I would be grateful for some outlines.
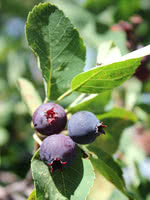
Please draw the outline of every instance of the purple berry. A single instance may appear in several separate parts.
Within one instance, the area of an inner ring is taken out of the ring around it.
[[[63,129],[64,129],[66,125],[67,119],[65,111],[63,107],[57,104],[51,102],[49,103],[40,105],[34,113],[33,116],[32,121],[33,119],[34,128],[40,133],[44,135],[50,136],[49,135],[60,133]]]
[[[54,135],[52,135],[47,137],[42,143],[41,147],[40,148],[40,157],[47,165],[51,166],[51,172],[52,172],[57,169],[62,170],[64,166],[65,167],[70,166],[75,159],[76,155],[76,145],[69,136],[66,136],[62,134]]]
[[[94,141],[98,135],[99,136],[101,134],[105,134],[103,128],[106,127],[103,123],[98,120],[96,116],[92,113],[87,111],[80,111],[82,112],[78,112],[73,115],[72,116],[69,121],[68,124],[68,129],[69,135],[74,142],[81,144],[88,144]]]

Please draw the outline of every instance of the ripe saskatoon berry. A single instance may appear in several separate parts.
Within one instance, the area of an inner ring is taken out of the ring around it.
[[[50,136],[49,135],[60,133],[64,128],[65,128],[67,120],[66,114],[64,108],[57,104],[51,102],[49,103],[40,105],[34,113],[32,118],[34,126],[35,129],[40,133],[44,135]]]
[[[82,112],[78,112],[73,115],[72,116],[69,121],[68,124],[68,129],[69,135],[72,139],[75,142],[81,144],[88,144],[94,141],[98,135],[99,136],[101,134],[105,134],[103,128],[106,127],[103,123],[98,120],[96,116],[92,113],[87,111],[80,111]]]
[[[63,167],[71,166],[69,165],[75,160],[76,154],[76,145],[69,136],[66,136],[62,134],[56,134],[54,135],[48,136],[42,143],[41,147],[40,148],[40,156],[41,160],[42,160],[51,167],[51,172],[52,172],[57,169],[58,169],[62,171]]]

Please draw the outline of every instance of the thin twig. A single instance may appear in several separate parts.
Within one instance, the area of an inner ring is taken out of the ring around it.
[[[63,99],[65,99],[63,98],[69,95],[73,92],[72,89],[70,89],[67,91],[57,99],[56,103],[57,101],[57,103]]]
[[[41,143],[42,145],[42,141],[36,133],[34,133],[33,136],[34,139],[40,147]]]

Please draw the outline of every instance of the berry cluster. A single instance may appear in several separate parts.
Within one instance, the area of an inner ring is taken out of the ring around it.
[[[44,139],[40,148],[40,157],[47,165],[51,167],[51,172],[57,169],[61,170],[65,167],[69,166],[75,159],[76,155],[76,144],[88,144],[92,142],[101,134],[105,134],[103,128],[106,127],[103,123],[98,120],[96,116],[92,113],[87,111],[83,111],[75,113],[70,119],[68,123],[68,137],[62,134],[58,134],[65,128],[67,121],[66,113],[63,107],[57,104],[50,102],[51,103],[43,104],[38,107],[34,113],[32,118],[34,127],[36,131],[43,135],[48,136]]]

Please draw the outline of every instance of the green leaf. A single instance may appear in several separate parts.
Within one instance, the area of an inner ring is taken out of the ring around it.
[[[128,81],[126,84],[125,91],[126,89],[125,94],[125,101],[124,99],[125,108],[129,109],[127,110],[132,110],[135,105],[137,101],[137,98],[138,100],[141,96],[142,86],[143,88],[142,84],[143,83],[134,77],[129,80]]]
[[[149,114],[150,112],[150,104],[144,103],[140,103],[136,105],[136,106],[140,107],[143,111]]]
[[[95,49],[100,41],[99,35],[97,33],[95,29],[95,16],[93,15],[81,6],[79,4],[76,0],[74,1],[62,0],[64,1],[58,0],[47,0],[50,2],[55,4],[59,9],[63,10],[64,14],[69,17],[69,18],[84,39],[84,40],[88,46],[93,46]],[[94,62],[95,64],[95,61]]]
[[[17,81],[19,77],[23,76],[23,73],[24,75],[26,69],[25,62],[24,58],[22,54],[17,54],[16,52],[12,51],[8,53],[8,63],[7,74],[8,82],[11,87],[16,85],[16,81]],[[15,74],[14,72],[15,70]]]
[[[127,200],[129,199],[120,192],[120,191],[115,189],[110,196],[108,200],[118,200],[119,199],[123,200]]]
[[[107,104],[110,99],[110,97],[111,93],[109,92],[105,92],[100,94],[95,94],[89,95],[82,100],[81,102],[76,105],[72,106],[67,109],[68,111],[69,112],[74,113],[82,110],[86,110],[92,112],[96,114],[99,114],[104,112],[105,105],[107,105]]]
[[[95,142],[90,145],[95,147],[103,149],[106,152],[112,154],[117,150],[120,140],[121,134],[122,134],[124,129],[129,127],[137,122],[137,118],[134,113],[133,113],[122,108],[115,108],[110,111],[101,115],[97,115],[98,119],[100,119],[107,127],[105,128],[106,134],[99,137],[98,136]]]
[[[73,164],[69,167],[65,169],[61,172],[57,170],[52,173],[50,171],[49,167],[40,160],[39,151],[40,150],[37,151],[33,157],[31,165],[32,169],[33,177],[35,183],[36,191],[36,199],[39,200],[59,200],[57,199],[66,200],[85,200],[87,196],[92,185],[93,185],[94,175],[93,169],[91,163],[88,159],[81,159],[81,154],[80,149],[79,150],[78,148],[77,157]]]
[[[33,190],[29,196],[27,200],[36,200],[36,190],[34,188]]]
[[[103,42],[99,45],[97,59],[97,63],[101,63],[104,64],[111,60],[114,62],[116,60],[121,57],[121,53],[119,48],[112,42],[114,41],[106,41],[104,42]]]
[[[115,44],[120,50],[121,54],[124,55],[128,53],[129,52],[126,46],[126,33],[122,31],[116,31],[108,30],[107,32],[102,35],[102,40],[103,38],[102,42],[104,41],[108,41],[112,40]],[[115,56],[114,59],[115,60],[116,60]]]
[[[75,0],[74,2],[69,0],[62,0],[64,1],[58,0],[47,0],[51,3],[55,4],[59,9],[63,10],[64,14],[69,17],[69,18],[71,21],[80,32],[81,33],[83,33],[85,28],[90,26],[94,25],[95,21],[95,20],[94,16],[85,9],[79,5],[77,1]],[[86,35],[88,33],[85,33],[85,37]]]
[[[8,129],[6,129],[2,127],[0,127],[0,147],[4,146],[3,145],[7,144],[7,143],[9,139],[9,134],[7,130]]]
[[[131,0],[130,2],[130,6],[127,6],[127,2],[128,4],[127,0],[121,0],[118,2],[120,14],[121,19],[128,20],[130,16],[132,16],[140,10],[141,6],[141,4],[142,0]]]
[[[78,91],[86,93],[99,93],[103,92],[107,90],[111,90],[116,87],[119,86],[128,79],[129,79],[139,65],[141,60],[141,58],[137,58],[135,59],[131,59],[106,65],[104,66],[96,67],[91,70],[88,71],[80,74],[75,77],[74,78],[72,81],[72,90],[74,91]]]
[[[1,118],[0,122],[0,126],[3,127],[8,126],[6,125],[10,123],[8,122],[12,120],[11,116],[12,118],[12,115],[11,115],[13,111],[14,107],[12,106],[14,105],[11,101],[6,101],[6,99],[2,100],[4,101],[1,100],[0,105],[0,120]],[[10,100],[10,98],[8,99]]]
[[[21,97],[22,95],[23,100],[27,106],[29,111],[31,115],[32,117],[32,115],[38,106],[41,105],[42,102],[40,97],[36,90],[30,81],[27,80],[23,78],[20,78],[17,83],[18,83],[18,87],[20,91]]]
[[[85,48],[77,30],[73,26],[68,18],[64,16],[64,13],[55,6],[49,3],[45,3],[37,5],[33,8],[32,12],[29,13],[26,26],[26,34],[29,46],[30,46],[37,56],[39,61],[42,74],[46,82],[47,94],[47,98],[50,99],[50,98],[55,99],[62,94],[67,90],[70,89],[70,84],[73,77],[79,73],[83,71],[83,68],[85,64]]]
[[[93,147],[94,146],[90,146],[87,148],[91,151],[92,157],[91,155],[90,159],[92,163],[94,168],[98,170],[105,178],[113,184],[123,193],[128,197],[131,199],[133,199],[127,191],[123,177],[123,175],[120,167],[113,159],[110,155],[103,151],[99,148]]]
[[[85,0],[84,3],[84,7],[89,11],[96,15],[97,14],[98,14],[104,10],[109,6],[114,3],[114,0],[95,0],[93,1],[89,0]]]

